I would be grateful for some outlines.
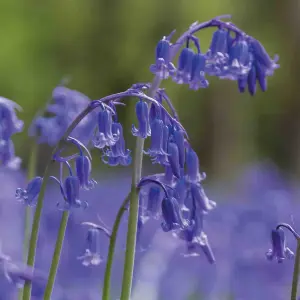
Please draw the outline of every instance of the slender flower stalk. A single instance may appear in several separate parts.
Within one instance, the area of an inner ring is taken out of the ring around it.
[[[103,287],[102,296],[102,300],[110,300],[110,290],[111,272],[113,263],[113,259],[114,255],[117,236],[118,231],[122,218],[123,215],[130,200],[129,194],[124,201],[119,209],[115,220],[110,239],[108,251],[107,261],[105,271]]]
[[[30,235],[31,219],[32,219],[31,208],[30,206],[26,206],[25,209],[25,218],[24,227],[25,225],[24,233],[24,237],[23,256],[23,260],[26,261],[27,256],[28,252]],[[29,180],[35,177],[36,175],[37,156],[38,154],[38,144],[34,142],[33,142],[31,150],[30,158],[29,159],[28,170],[27,179]],[[21,300],[23,296],[23,289],[19,289],[18,299]]]
[[[122,286],[122,290],[120,300],[129,300],[131,292],[133,275],[136,243],[138,216],[139,200],[138,195],[137,184],[141,178],[144,146],[144,139],[138,137],[136,143],[134,154],[133,163],[133,169],[132,182],[130,194],[130,203],[128,225],[125,260],[124,265]],[[149,90],[149,96],[152,97],[154,96],[162,80],[156,76]]]
[[[300,266],[300,241],[298,238],[297,243],[297,247],[295,259],[293,275],[292,283],[291,296],[291,300],[297,300],[297,296],[298,282]]]
[[[63,244],[68,219],[69,215],[69,211],[64,211],[62,215],[57,240],[56,242],[54,254],[52,260],[49,276],[44,295],[44,300],[50,300],[55,280],[60,259],[61,252]]]

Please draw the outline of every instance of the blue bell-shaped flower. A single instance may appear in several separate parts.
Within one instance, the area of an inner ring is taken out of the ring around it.
[[[173,142],[169,142],[168,147],[168,158],[169,164],[175,177],[180,178],[181,174],[181,171],[179,159],[179,150],[177,145]]]
[[[119,138],[118,134],[113,134],[112,129],[112,123],[113,125],[112,117],[112,113],[110,110],[106,109],[102,109],[98,114],[98,129],[93,139],[93,143],[95,147],[101,149],[105,147],[106,146],[111,146],[115,144]]]
[[[276,229],[272,230],[271,234],[272,248],[267,251],[266,256],[268,260],[272,260],[275,258],[277,259],[278,263],[282,263],[285,258],[291,259],[294,257],[294,253],[287,247],[286,247],[284,230],[281,228]]]
[[[206,178],[206,174],[204,173],[200,173],[199,170],[199,159],[197,153],[190,147],[187,148],[186,157],[186,167],[187,171],[186,180],[189,182],[193,183],[197,183],[205,179]]]
[[[53,179],[59,184],[61,192],[61,193],[64,199],[64,203],[57,203],[57,207],[61,210],[69,210],[72,208],[80,208],[80,207],[84,208],[84,209],[88,207],[88,203],[85,201],[81,201],[79,198],[80,185],[80,181],[78,177],[76,176],[71,175],[67,176],[63,184],[56,178],[52,176],[49,177]]]
[[[189,226],[189,222],[182,217],[181,212],[179,205],[177,201],[174,197],[167,197],[162,200],[162,205],[161,203],[163,221],[161,224],[162,229],[166,232],[179,229],[184,229],[188,227]]]
[[[158,42],[156,49],[156,63],[151,65],[150,67],[150,71],[161,79],[167,79],[169,76],[174,74],[176,70],[175,66],[173,64],[170,60],[171,44],[169,40],[165,37],[163,39]]]
[[[16,170],[20,168],[20,165],[22,161],[20,157],[15,156],[15,149],[12,140],[0,140],[0,161],[3,166],[13,170]]]
[[[148,104],[142,100],[140,100],[136,105],[136,114],[139,126],[137,129],[133,124],[132,127],[132,133],[134,136],[138,136],[145,139],[146,137],[151,135],[151,131],[149,121]]]
[[[220,76],[225,75],[228,67],[229,56],[228,51],[228,31],[225,29],[220,28],[214,32],[213,35],[209,50],[207,53],[206,71],[209,75],[214,76]]]
[[[207,212],[215,208],[216,207],[216,203],[208,198],[203,188],[200,183],[196,184],[195,183],[191,183],[191,185],[190,189],[191,195],[200,209],[205,212]]]
[[[42,177],[37,176],[30,181],[27,186],[26,189],[18,188],[17,187],[15,197],[20,201],[29,206],[35,206],[37,202],[37,200],[41,187],[43,179]]]
[[[159,155],[167,155],[163,148],[164,128],[164,124],[162,120],[157,118],[152,122],[151,127],[151,143],[150,147],[148,150],[143,152],[151,157],[155,157]]]
[[[80,187],[86,190],[88,190],[94,187],[95,183],[96,185],[98,183],[93,179],[90,178],[92,168],[91,163],[91,162],[88,156],[84,155],[81,155],[76,158],[76,164],[75,162],[76,168],[76,174],[78,178],[80,183]]]
[[[188,48],[183,48],[179,56],[178,63],[177,71],[173,77],[173,81],[179,84],[189,83],[191,79],[192,66],[192,62],[194,57],[194,52],[192,49]]]
[[[78,257],[79,260],[82,260],[82,264],[85,266],[94,265],[99,265],[103,260],[103,259],[100,252],[101,248],[100,247],[100,230],[96,228],[92,227],[88,230],[86,242],[87,244],[85,252],[83,256]]]
[[[194,54],[192,62],[191,75],[189,86],[191,90],[197,90],[200,88],[207,88],[209,84],[205,77],[206,59],[205,55],[198,53],[200,54]]]
[[[278,56],[275,56],[274,59],[271,59],[267,52],[261,43],[257,40],[253,38],[251,38],[250,43],[250,49],[254,56],[254,61],[258,61],[265,69],[266,76],[270,76],[273,75],[275,69],[279,68],[279,65],[277,64],[278,58]]]
[[[112,133],[119,136],[119,138],[117,142],[108,149],[104,151],[104,153],[102,157],[102,161],[106,164],[110,165],[111,166],[116,166],[118,165],[127,166],[131,163],[132,159],[130,155],[131,151],[129,149],[125,149],[125,141],[123,133],[123,128],[121,124],[116,122],[112,124]]]

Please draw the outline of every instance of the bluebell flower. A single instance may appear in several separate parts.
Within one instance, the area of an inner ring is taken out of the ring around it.
[[[212,250],[210,245],[208,241],[207,235],[203,232],[201,232],[201,234],[194,237],[192,241],[191,242],[187,242],[187,252],[184,256],[197,256],[201,255],[201,251],[205,255],[209,263],[213,264],[214,262],[215,264],[215,258]]]
[[[157,119],[162,119],[162,112],[161,107],[160,107],[156,104],[155,103],[151,103],[150,107],[149,116],[149,122],[151,127],[152,122],[153,122]],[[156,100],[160,103],[162,103],[162,98],[159,94],[159,97],[156,97]]]
[[[12,140],[0,140],[0,160],[3,166],[14,170],[19,169],[21,162],[22,162],[20,157],[15,156],[15,149]]]
[[[94,265],[99,265],[103,260],[103,259],[100,252],[101,248],[100,239],[100,231],[98,228],[92,227],[88,230],[86,242],[87,243],[85,252],[83,256],[78,257],[79,260],[82,260],[82,264],[85,266]]]
[[[16,133],[21,132],[23,128],[23,121],[19,120],[16,114],[16,110],[21,110],[21,107],[14,102],[10,100],[0,96],[0,161],[2,165],[11,169],[18,169],[21,163],[21,159],[15,156],[15,152],[13,143],[11,139],[12,135]]]
[[[118,141],[119,137],[118,133],[113,133],[112,130],[112,126],[113,122],[112,117],[112,113],[110,110],[106,109],[103,108],[98,114],[98,129],[93,139],[93,143],[95,147],[101,149],[107,146],[112,146]]]
[[[48,105],[45,112],[52,114],[48,117],[42,116],[37,116],[33,121],[29,129],[29,136],[37,137],[38,143],[46,143],[52,146],[56,145],[63,135],[69,126],[74,120],[90,103],[90,99],[86,96],[78,91],[72,90],[62,86],[58,86],[53,90],[52,97],[53,102]],[[71,133],[71,136],[78,139],[86,145],[91,139],[96,126],[96,113],[93,111],[82,120]]]
[[[177,201],[174,197],[165,197],[162,201],[161,205],[163,221],[161,224],[162,229],[166,232],[175,230],[179,229],[183,229],[188,228],[189,224],[188,220],[183,219],[179,205]]]
[[[188,83],[191,79],[192,68],[192,64],[194,56],[194,52],[192,49],[188,48],[183,48],[183,49],[180,54],[178,60],[178,64],[176,73],[173,76],[173,81],[174,81],[178,84]]]
[[[79,155],[76,159],[75,166],[76,164],[76,174],[79,180],[81,188],[88,190],[94,187],[97,183],[94,179],[90,178],[92,168],[91,166],[91,162],[88,156],[84,155]]]
[[[136,105],[136,114],[139,126],[137,129],[133,124],[132,127],[132,133],[134,136],[138,136],[142,138],[146,138],[146,137],[151,135],[151,130],[149,122],[149,118],[148,105],[146,102],[141,99]]]
[[[267,52],[261,43],[257,40],[253,38],[250,39],[250,44],[251,52],[252,52],[254,56],[254,60],[259,62],[265,69],[266,76],[271,76],[275,72],[273,71],[280,67],[277,63],[278,59],[278,56],[275,56],[274,59],[271,59]]]
[[[152,158],[152,163],[157,163],[165,166],[169,164],[168,158],[169,154],[168,153],[169,135],[169,128],[167,125],[163,125],[162,132],[162,138],[161,149],[162,151]]]
[[[203,188],[200,183],[196,184],[195,183],[191,183],[190,192],[191,190],[191,195],[197,204],[199,208],[205,212],[207,212],[215,208],[216,207],[216,203],[208,198]]]
[[[16,110],[21,110],[21,107],[14,102],[10,100],[3,97],[0,97],[0,140],[4,140],[6,141],[10,139],[13,134],[17,133],[22,131],[23,129],[24,122],[18,119],[16,114]]]
[[[199,53],[198,54],[194,54],[192,62],[191,76],[190,80],[189,87],[194,90],[198,90],[200,88],[207,88],[209,84],[205,77],[206,58],[203,54]]]
[[[183,169],[185,164],[185,140],[184,133],[183,131],[179,129],[180,130],[175,129],[173,133],[173,139],[178,148],[179,157],[179,161],[180,167],[181,168]]]
[[[112,125],[112,134],[118,136],[118,141],[108,149],[104,150],[104,153],[102,157],[102,161],[106,164],[113,166],[121,165],[123,166],[127,166],[131,163],[132,159],[130,153],[132,152],[128,149],[125,149],[125,141],[123,133],[123,128],[121,124],[119,123],[114,122]]]
[[[250,48],[248,43],[244,38],[240,37],[238,37],[233,43],[230,48],[229,53],[229,59],[228,74],[223,77],[233,80],[235,80],[247,77],[247,75],[250,71],[253,60],[253,56],[250,52]]]
[[[160,215],[160,210],[162,198],[162,195],[161,188],[155,185],[151,185],[147,191],[147,192],[142,191],[140,192],[143,198],[143,202],[146,202],[146,206],[144,212],[144,218],[142,219],[146,220],[150,218],[158,219]]]
[[[183,211],[187,211],[188,210],[186,206],[185,205],[185,201],[188,195],[188,191],[186,182],[183,176],[179,179],[178,179],[175,185],[174,190],[176,197],[177,200],[181,210]]]
[[[43,178],[37,176],[30,181],[27,186],[26,189],[18,188],[17,188],[15,197],[24,203],[29,206],[33,206],[36,205],[38,196],[39,195],[43,179]]]
[[[173,142],[169,142],[168,147],[168,158],[169,164],[175,177],[180,178],[181,176],[181,171],[179,159],[179,150],[177,145]]]
[[[143,152],[151,157],[155,157],[158,155],[167,155],[167,154],[163,148],[164,128],[164,124],[162,120],[157,118],[152,122],[151,127],[151,145],[148,151]]]
[[[226,69],[228,65],[229,58],[228,49],[228,38],[229,32],[225,29],[220,28],[214,32],[213,35],[209,50],[206,55],[207,59],[206,66],[206,72],[210,75],[217,76],[221,76]]]
[[[279,229],[273,229],[271,233],[272,249],[269,249],[266,254],[267,259],[272,260],[275,258],[277,259],[278,263],[282,263],[285,258],[291,259],[294,257],[294,253],[287,247],[286,247],[284,230],[281,228],[277,228]]]
[[[205,179],[206,178],[206,174],[204,173],[200,173],[199,170],[199,159],[197,153],[190,147],[187,148],[186,157],[186,170],[187,174],[186,175],[186,179],[188,182],[195,183],[199,182]]]
[[[81,201],[79,198],[80,185],[80,181],[78,177],[76,176],[70,175],[65,178],[64,184],[63,182],[62,184],[56,177],[52,176],[49,177],[54,180],[59,184],[62,196],[63,196],[64,202],[62,203],[58,202],[57,207],[61,210],[69,210],[72,208],[87,208],[89,204],[85,201]]]
[[[267,89],[267,73],[266,69],[259,61],[255,61],[256,73],[257,80],[259,83],[261,89],[264,93]]]
[[[167,79],[169,76],[174,74],[176,70],[175,66],[173,64],[170,60],[171,44],[168,38],[164,37],[163,39],[158,42],[156,49],[156,63],[151,65],[150,67],[150,71],[161,79]]]

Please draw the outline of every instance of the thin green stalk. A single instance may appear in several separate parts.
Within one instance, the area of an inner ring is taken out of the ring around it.
[[[132,284],[134,264],[136,243],[136,239],[138,216],[138,210],[139,204],[138,197],[138,193],[136,185],[140,177],[142,166],[143,153],[144,143],[144,139],[138,137],[135,150],[134,163],[133,167],[134,171],[132,179],[132,183],[130,195],[130,201],[129,214],[128,227],[126,247],[124,268],[123,272],[123,276],[122,289],[120,300],[129,300],[130,298]]]
[[[32,208],[26,205],[25,210],[24,235],[23,256],[23,261],[27,262],[26,261],[27,256],[28,252],[30,235],[31,229],[31,224],[32,214],[31,212]],[[33,143],[29,160],[27,178],[29,180],[36,176],[37,154],[38,156],[38,144],[33,141]],[[19,289],[18,300],[22,300],[23,294],[23,289]]]
[[[110,239],[109,247],[106,266],[105,273],[103,288],[102,296],[102,300],[110,300],[110,289],[111,273],[112,267],[115,248],[118,230],[120,225],[121,221],[123,215],[126,210],[127,205],[130,199],[129,195],[128,195],[120,207],[115,220],[112,231]]]
[[[138,191],[136,186],[139,181],[141,177],[142,171],[143,154],[144,146],[144,139],[138,137],[136,143],[134,154],[133,163],[133,171],[131,188],[130,195],[130,202],[129,215],[127,236],[125,258],[123,274],[122,288],[120,300],[129,300],[131,292],[133,276],[136,242],[137,227],[138,217],[138,210],[139,206]],[[150,89],[149,90],[149,96],[152,97],[154,96],[160,84],[161,80],[157,77],[155,77]]]
[[[44,174],[43,181],[39,195],[37,205],[35,211],[32,227],[31,235],[30,239],[29,246],[27,261],[27,265],[30,266],[34,266],[35,259],[35,255],[37,242],[39,229],[39,225],[42,211],[43,203],[44,196],[48,179],[50,174],[50,170],[51,160],[47,165]],[[31,292],[31,282],[25,282],[23,293],[23,300],[30,300]]]
[[[291,300],[296,300],[297,298],[297,294],[298,282],[300,266],[300,239],[297,239],[297,247],[295,259],[293,276],[292,285],[291,296]]]
[[[44,172],[42,186],[38,197],[37,204],[34,215],[33,220],[32,228],[29,245],[29,249],[27,259],[27,266],[34,266],[36,249],[37,243],[41,216],[44,198],[46,188],[47,184],[50,174],[50,167],[53,162],[53,156],[57,151],[61,145],[64,140],[69,136],[72,131],[78,124],[88,113],[94,109],[93,107],[89,106],[81,112],[67,130],[52,152],[51,158],[47,164]],[[24,286],[23,295],[23,300],[30,300],[31,294],[31,282],[27,281]]]
[[[58,234],[56,242],[55,249],[53,256],[50,270],[48,280],[45,291],[44,296],[44,300],[50,300],[54,284],[57,271],[61,253],[62,248],[68,219],[69,213],[68,211],[64,211],[62,215]]]

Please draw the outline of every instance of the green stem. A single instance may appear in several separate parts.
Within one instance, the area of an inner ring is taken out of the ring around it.
[[[62,248],[68,219],[69,213],[68,211],[64,211],[62,215],[58,234],[56,242],[55,249],[53,256],[50,270],[48,280],[45,291],[44,296],[44,300],[50,300],[54,284],[60,258]]]
[[[300,239],[298,239],[297,242],[297,247],[295,259],[293,276],[292,285],[291,296],[291,300],[296,300],[297,298],[298,279],[299,275],[300,265]]]
[[[50,173],[50,168],[51,160],[47,165],[44,174],[43,181],[39,195],[37,204],[33,220],[31,235],[29,244],[29,248],[27,260],[27,265],[30,266],[34,266],[35,259],[35,255],[37,242],[39,229],[39,225],[42,211],[43,203],[44,196],[47,183]],[[30,300],[31,292],[31,282],[25,282],[23,293],[23,300]]]
[[[102,300],[110,300],[110,287],[111,273],[115,248],[117,235],[118,231],[121,221],[123,215],[126,210],[127,205],[130,199],[129,195],[128,195],[120,207],[115,220],[112,231],[110,239],[106,266],[105,273],[103,288],[102,296]]]
[[[25,208],[24,236],[23,257],[23,261],[27,262],[26,261],[27,256],[28,252],[30,235],[31,229],[31,220],[32,218],[31,207],[27,206]],[[30,155],[28,167],[27,179],[30,180],[36,176],[37,154],[38,156],[38,144],[33,141],[31,142],[33,142]],[[19,289],[18,299],[21,300],[23,296],[23,289]]]
[[[133,276],[136,242],[137,227],[138,217],[138,210],[139,206],[138,191],[136,186],[139,181],[141,177],[142,171],[143,154],[144,144],[144,139],[138,137],[136,143],[134,154],[133,163],[133,171],[131,188],[130,195],[130,200],[129,215],[127,236],[125,258],[123,274],[122,288],[120,300],[129,300],[131,292]],[[149,90],[149,96],[152,97],[154,96],[160,84],[161,80],[157,77],[155,77],[150,89]]]
[[[29,249],[27,259],[27,266],[34,266],[36,249],[37,243],[41,216],[44,198],[46,188],[50,173],[50,167],[53,162],[53,156],[57,151],[61,145],[64,140],[69,136],[72,131],[78,124],[88,113],[94,109],[93,107],[89,106],[80,113],[74,121],[69,127],[61,139],[53,150],[51,157],[49,161],[46,166],[43,177],[43,180],[40,192],[38,198],[34,216],[33,221],[32,228],[29,245]],[[31,292],[31,282],[27,281],[24,286],[23,295],[23,300],[30,300]]]

